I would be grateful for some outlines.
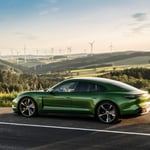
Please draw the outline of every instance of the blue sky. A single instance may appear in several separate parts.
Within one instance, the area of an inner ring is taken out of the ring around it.
[[[103,52],[109,52],[111,43],[113,51],[134,50],[150,50],[149,38],[150,36],[150,10],[149,8],[150,4],[150,0],[0,0],[0,50],[1,54],[10,54],[12,50],[15,52],[23,53],[24,45],[26,48],[26,53],[34,54],[37,50],[41,53],[50,53],[53,47],[56,53],[60,52],[60,49],[64,51],[71,46],[72,53],[85,52],[90,52],[90,46],[89,42],[94,42],[94,52],[98,53]]]

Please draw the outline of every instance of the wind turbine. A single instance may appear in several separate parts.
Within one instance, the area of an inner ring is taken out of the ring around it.
[[[90,45],[90,50],[92,56],[93,53],[93,49],[94,45],[93,47],[95,41],[89,42]]]
[[[11,55],[13,57],[11,57],[13,61],[14,54],[13,53],[13,49],[11,49]]]
[[[54,55],[54,48],[51,48],[51,57],[53,63]]]
[[[38,61],[39,50],[37,49],[36,49],[36,57]]]
[[[24,44],[24,63],[26,63],[27,62],[26,57],[26,46]]]
[[[113,46],[111,41],[110,47],[110,51],[112,55]]]
[[[67,49],[68,57],[70,57],[71,56],[72,48],[73,47],[68,47]]]
[[[17,60],[16,58],[17,62],[17,66],[19,63],[19,50],[16,50],[17,54]]]

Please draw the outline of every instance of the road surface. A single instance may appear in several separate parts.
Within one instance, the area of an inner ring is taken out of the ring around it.
[[[103,124],[93,118],[89,117],[56,115],[42,115],[37,117],[31,118],[25,118],[16,114],[12,112],[11,108],[0,108],[0,150],[23,150],[27,149],[36,150],[118,150],[130,150],[128,149],[135,150],[139,149],[150,150],[150,114],[145,115],[134,118],[129,117],[121,119],[121,121],[115,124],[109,125]]]

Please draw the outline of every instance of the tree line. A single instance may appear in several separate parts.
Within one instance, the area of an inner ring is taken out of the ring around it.
[[[55,74],[51,75],[45,75],[27,74],[20,74],[9,71],[0,71],[0,93],[4,93],[19,92],[23,91],[38,90],[42,90],[50,87],[58,82],[62,80],[62,77]]]
[[[142,67],[140,68],[133,68],[117,71],[115,69],[109,73],[103,76],[104,77],[110,78],[113,79],[118,80],[131,85],[140,89],[147,90],[150,92],[150,69],[146,68],[142,68]]]
[[[46,89],[63,80],[64,80],[64,78],[69,72],[64,73],[66,74],[59,73],[61,72],[52,73],[47,75],[27,74],[21,74],[10,71],[4,71],[0,70],[0,93],[6,93],[17,92],[35,90],[41,90]],[[129,69],[121,70],[119,71],[114,69],[109,73],[102,76],[100,77],[104,77],[113,79],[121,81],[129,84],[141,89],[148,90],[150,93],[150,69],[144,68],[133,68]]]

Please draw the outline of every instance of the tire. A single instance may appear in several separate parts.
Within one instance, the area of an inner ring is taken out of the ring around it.
[[[98,106],[96,110],[96,116],[102,123],[109,124],[117,122],[119,118],[119,112],[117,108],[114,103],[107,101],[103,101],[105,102],[101,102]]]
[[[22,116],[27,117],[31,117],[36,115],[37,111],[36,103],[35,102],[32,98],[28,97],[26,97],[20,100],[18,108],[19,108],[19,112]]]

